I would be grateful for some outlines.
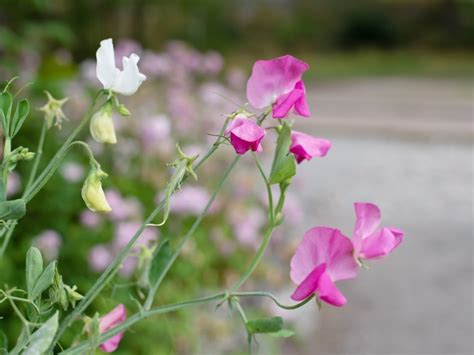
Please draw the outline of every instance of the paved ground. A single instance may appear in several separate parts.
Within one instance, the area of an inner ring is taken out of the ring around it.
[[[337,226],[350,234],[354,220],[352,204],[355,200],[376,202],[382,209],[384,222],[405,229],[406,241],[387,261],[374,263],[371,270],[362,272],[358,280],[341,285],[350,302],[342,309],[325,307],[321,313],[305,312],[303,326],[314,324],[315,330],[306,329],[307,339],[304,354],[397,354],[412,355],[457,354],[467,355],[473,353],[473,161],[473,82],[442,80],[374,79],[320,85],[309,91],[314,118],[304,124],[313,134],[331,138],[334,147],[326,159],[299,166],[305,189],[300,192],[310,214],[306,217],[307,228],[320,224]]]

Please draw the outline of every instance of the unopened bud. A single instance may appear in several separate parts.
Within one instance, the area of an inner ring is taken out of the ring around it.
[[[97,142],[101,143],[116,144],[117,142],[114,126],[112,118],[112,106],[110,103],[106,103],[98,112],[94,114],[91,120],[90,127],[90,131],[92,136]]]
[[[106,213],[112,210],[106,199],[102,186],[101,181],[102,179],[107,177],[108,175],[99,168],[94,167],[89,174],[83,185],[81,193],[83,199],[86,205],[91,211],[96,212],[104,212]]]

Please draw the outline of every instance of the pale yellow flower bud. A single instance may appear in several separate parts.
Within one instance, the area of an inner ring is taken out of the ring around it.
[[[112,210],[106,199],[102,186],[101,181],[103,178],[107,177],[107,174],[101,170],[96,168],[93,168],[86,179],[82,188],[81,194],[84,201],[86,205],[91,211],[96,212],[102,212],[106,213]]]
[[[92,117],[90,125],[90,131],[93,138],[99,143],[116,144],[117,142],[114,126],[112,118],[112,108],[110,104],[106,104]]]

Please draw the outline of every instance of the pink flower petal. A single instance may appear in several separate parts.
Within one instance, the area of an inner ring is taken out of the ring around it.
[[[290,268],[291,268],[290,275],[293,281],[297,284],[301,284],[310,273],[319,265],[325,263],[327,272],[333,281],[356,278],[358,267],[353,257],[353,247],[350,239],[345,236],[337,229],[326,227],[315,227],[306,232],[291,261]]]
[[[343,306],[347,301],[343,294],[339,291],[334,283],[325,271],[320,277],[317,292],[318,296],[319,294],[320,299],[334,306],[339,307]]]
[[[298,286],[291,296],[292,299],[296,301],[300,301],[305,299],[315,292],[318,287],[321,275],[325,272],[326,268],[326,264],[323,263],[315,268]]]
[[[289,115],[290,111],[300,99],[304,96],[304,92],[301,90],[293,89],[293,90],[278,97],[277,100],[273,106],[272,113],[273,118],[285,118]]]
[[[229,125],[226,130],[226,134],[230,134],[230,139],[233,146],[237,154],[244,154],[250,149],[253,151],[260,152],[262,149],[261,142],[266,134],[266,130],[259,126],[254,122],[248,119],[237,116]]]
[[[370,235],[376,231],[380,224],[381,218],[381,213],[379,208],[377,205],[369,203],[354,203],[354,205],[356,216],[356,221],[353,234],[353,241],[356,254],[358,253],[362,247],[362,240]]]
[[[364,259],[368,259],[381,258],[387,255],[401,243],[403,236],[403,232],[397,229],[384,228],[377,231],[368,237],[363,240],[362,244],[362,248],[360,254]]]
[[[251,76],[247,83],[247,97],[249,102],[257,109],[262,109],[271,105],[282,95],[287,93],[294,89],[297,82],[300,81],[303,74],[309,67],[309,65],[289,55],[285,55],[271,60],[259,60],[254,64]]]
[[[291,135],[291,139],[290,152],[294,154],[296,159],[299,164],[304,160],[310,160],[314,157],[324,157],[328,152],[331,147],[331,143],[328,139],[314,137],[297,131],[292,131]]]
[[[302,96],[295,104],[294,109],[297,114],[304,117],[308,117],[311,115],[307,101],[306,96],[306,91],[304,83],[301,79],[300,81],[296,83],[295,88],[295,89],[300,90],[302,90],[304,94]]]
[[[111,311],[99,319],[99,332],[103,333],[113,328],[126,320],[127,316],[125,306],[122,304],[120,304]],[[123,333],[119,333],[98,346],[103,352],[112,352],[116,350],[122,337],[123,337]]]

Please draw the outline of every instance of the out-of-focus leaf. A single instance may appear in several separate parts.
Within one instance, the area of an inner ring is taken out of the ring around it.
[[[0,331],[0,353],[1,355],[6,354],[8,354],[8,339],[5,333],[1,330]]]
[[[4,92],[0,93],[0,117],[2,125],[3,132],[7,135],[9,132],[10,120],[12,105],[13,100],[11,94],[8,92]]]
[[[2,202],[6,200],[6,187],[4,182],[3,179],[0,179],[0,202]]]
[[[290,329],[282,329],[276,332],[270,333],[271,336],[279,338],[285,338],[290,337],[294,335],[295,335],[295,331],[294,331]]]
[[[161,277],[163,272],[171,257],[173,253],[173,251],[170,245],[169,240],[166,240],[160,244],[154,254],[150,265],[149,278],[149,283],[150,289],[154,289],[156,284]]]
[[[23,217],[26,213],[26,205],[24,199],[15,199],[17,200],[6,201],[0,202],[0,220],[17,220]]]
[[[30,247],[27,253],[26,260],[26,278],[27,290],[30,295],[35,285],[43,271],[43,261],[41,253],[36,247]]]
[[[32,334],[28,347],[24,351],[21,355],[42,355],[47,351],[50,346],[57,331],[58,325],[58,311],[54,315],[37,330]]]
[[[280,317],[270,317],[269,318],[265,318],[250,320],[246,323],[248,331],[252,334],[263,333],[275,333],[281,331],[283,328],[283,319]]]
[[[30,109],[29,104],[29,102],[25,99],[23,99],[18,102],[16,110],[13,119],[11,123],[10,132],[10,137],[13,138],[19,131],[23,125],[25,120],[28,115]]]

